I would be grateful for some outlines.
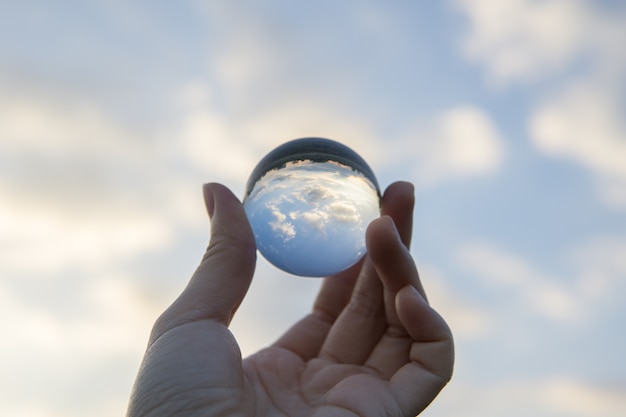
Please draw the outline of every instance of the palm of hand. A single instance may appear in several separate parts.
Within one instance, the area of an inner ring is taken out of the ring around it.
[[[379,284],[378,277],[362,277],[376,273],[370,268],[360,279],[355,288],[347,288],[345,277],[335,277],[325,283],[312,313],[291,329],[273,346],[245,359],[243,369],[249,380],[253,381],[256,398],[265,403],[265,408],[257,415],[314,416],[404,416],[415,415],[425,408],[447,382],[452,373],[452,342],[449,330],[441,318],[411,286],[405,286],[395,293]],[[350,298],[344,305],[337,297]],[[393,301],[386,304],[383,300]]]
[[[325,280],[311,313],[290,329],[273,345],[242,361],[239,349],[227,326],[243,297],[253,273],[255,250],[249,230],[231,231],[246,218],[237,200],[220,188],[212,191],[223,201],[208,201],[209,213],[216,210],[212,233],[221,237],[211,243],[203,261],[183,294],[157,321],[135,385],[128,412],[128,417],[149,416],[247,416],[331,417],[416,416],[431,402],[451,377],[453,364],[453,345],[451,333],[445,322],[428,304],[408,248],[412,225],[412,195],[406,185],[398,183],[389,187],[383,197],[382,212],[386,216],[373,222],[367,232],[368,254],[365,261],[349,270]],[[248,280],[232,283],[231,277],[246,276]]]

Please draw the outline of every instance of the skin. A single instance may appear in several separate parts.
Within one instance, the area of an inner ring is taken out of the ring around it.
[[[253,235],[240,202],[227,188],[218,184],[204,185],[204,198],[211,221],[211,239],[207,251],[185,290],[156,322],[130,399],[127,417],[257,416],[334,417],[415,416],[428,406],[450,379],[453,371],[454,351],[451,331],[440,315],[429,305],[408,247],[411,239],[414,200],[412,184],[397,182],[388,187],[382,199],[382,216],[370,224],[366,237],[368,254],[363,261],[348,270],[325,279],[311,313],[298,322],[271,346],[243,360],[236,341],[228,329],[228,325],[245,295],[254,274],[256,251]]]

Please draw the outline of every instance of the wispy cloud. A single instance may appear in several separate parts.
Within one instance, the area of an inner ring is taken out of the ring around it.
[[[458,343],[462,344],[478,340],[486,340],[492,337],[495,329],[493,317],[488,308],[471,302],[450,285],[450,279],[434,266],[427,264],[420,264],[419,268],[428,298],[432,306],[444,315],[452,330]]]
[[[623,116],[623,106],[620,93],[626,85],[611,86],[603,82],[599,83],[586,81],[575,84],[556,96],[548,98],[535,111],[530,122],[530,132],[533,143],[539,151],[555,157],[566,158],[576,162],[592,173],[597,182],[599,197],[611,207],[626,209],[626,195],[623,191],[626,187],[626,167],[624,163],[626,159],[626,127]]]
[[[579,320],[584,316],[581,306],[584,295],[577,293],[575,288],[568,287],[537,269],[521,257],[506,252],[491,245],[480,243],[466,245],[459,253],[458,258],[462,266],[495,288],[511,289],[513,291],[507,293],[506,298],[517,297],[518,307],[526,309],[545,318],[560,321]]]
[[[617,6],[602,7],[591,1],[552,0],[539,2],[527,0],[516,0],[494,3],[484,0],[459,0],[454,4],[467,16],[469,23],[468,35],[462,43],[466,56],[483,67],[490,83],[509,85],[514,82],[537,83],[559,76],[554,88],[547,90],[532,110],[529,122],[530,139],[538,151],[555,157],[568,158],[590,171],[597,181],[598,195],[609,206],[622,209],[626,207],[626,195],[622,191],[626,186],[626,172],[622,162],[626,157],[626,127],[622,116],[624,112],[622,100],[626,86],[623,75],[626,70],[626,53],[618,40],[626,37],[623,23],[626,18],[626,10]]]
[[[454,5],[467,16],[469,21],[468,35],[463,38],[462,45],[463,51],[468,58],[483,65],[492,81],[501,83],[516,80],[532,80],[561,69],[562,66],[567,64],[583,49],[588,47],[589,38],[585,30],[588,17],[587,3],[583,1],[553,0],[540,2],[525,0],[511,0],[494,3],[487,0],[456,0]]]
[[[570,247],[567,251],[553,255],[573,266],[574,272],[565,277],[551,275],[522,256],[485,242],[468,243],[459,250],[456,259],[464,270],[469,272],[495,292],[499,292],[511,302],[518,303],[518,307],[528,312],[556,322],[584,325],[595,318],[604,301],[609,299],[614,291],[624,286],[623,278],[626,274],[626,265],[624,261],[626,253],[626,241],[618,238],[607,237],[590,240]]]
[[[435,403],[431,410],[437,415],[464,415],[468,410],[485,417],[496,417],[504,415],[519,416],[527,415],[593,417],[599,416],[608,417],[621,417],[626,408],[623,387],[609,384],[601,384],[584,381],[566,374],[557,374],[543,379],[523,378],[510,378],[505,381],[500,381],[496,384],[488,383],[477,386],[468,382],[453,384],[443,394],[456,397],[456,401],[443,404]]]
[[[440,113],[432,123],[420,123],[404,132],[400,140],[403,146],[398,146],[395,153],[395,164],[400,161],[411,166],[414,181],[421,186],[433,186],[447,181],[472,178],[497,173],[506,157],[506,140],[495,122],[486,111],[475,106],[467,105],[448,109]]]
[[[152,150],[141,137],[117,125],[96,107],[60,98],[56,103],[46,96],[5,97],[0,98],[0,151],[5,163],[4,170],[6,174],[0,180],[0,193],[3,203],[0,209],[0,222],[3,231],[0,240],[5,248],[0,255],[3,264],[13,270],[26,268],[38,272],[57,270],[76,262],[101,264],[166,244],[170,238],[171,229],[166,220],[150,209],[150,198],[138,198],[132,189],[143,184],[150,190],[146,180],[157,167],[144,158]],[[38,258],[38,262],[29,262],[35,252]]]

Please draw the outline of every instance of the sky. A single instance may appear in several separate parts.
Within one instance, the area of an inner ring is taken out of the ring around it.
[[[431,303],[452,326],[457,352],[454,379],[422,416],[623,417],[626,413],[626,302],[626,48],[626,4],[618,0],[446,0],[439,2],[319,1],[315,2],[253,1],[25,1],[0,4],[0,415],[15,417],[122,416],[152,323],[184,287],[206,248],[209,227],[202,201],[201,184],[211,181],[222,182],[243,198],[245,183],[256,163],[273,148],[296,137],[319,136],[340,141],[360,154],[372,167],[382,188],[399,179],[413,182],[417,190],[412,251]],[[283,274],[260,257],[252,286],[231,327],[245,356],[270,343],[308,310],[322,280]]]

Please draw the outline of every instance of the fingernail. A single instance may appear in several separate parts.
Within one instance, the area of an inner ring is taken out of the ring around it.
[[[214,212],[215,206],[214,197],[211,185],[212,184],[208,183],[203,185],[203,195],[206,209],[210,219],[211,217],[212,219]]]
[[[415,298],[427,304],[429,303],[428,299],[425,293],[424,292],[423,287],[420,291],[416,286],[410,284],[406,286],[411,288],[408,290],[410,295]],[[420,283],[417,284],[421,287]]]

